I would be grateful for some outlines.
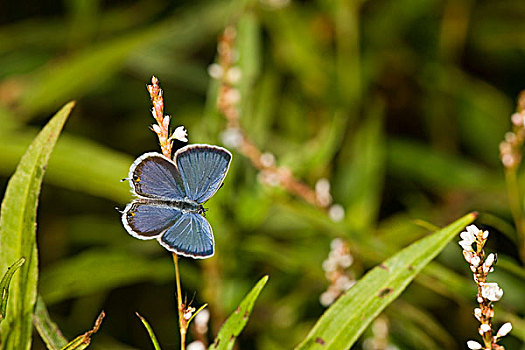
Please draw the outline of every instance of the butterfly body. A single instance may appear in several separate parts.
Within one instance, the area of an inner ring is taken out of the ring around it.
[[[214,242],[212,229],[207,220],[203,217],[205,210],[202,204],[212,197],[221,186],[229,168],[231,160],[231,153],[222,147],[206,145],[189,145],[178,150],[172,160],[158,153],[152,152],[143,154],[132,164],[128,177],[133,193],[137,198],[127,205],[122,214],[122,223],[131,236],[141,239],[157,239],[162,246],[175,253],[195,258],[206,258],[214,255]]]

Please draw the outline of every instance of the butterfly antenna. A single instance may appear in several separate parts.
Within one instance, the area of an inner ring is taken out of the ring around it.
[[[122,182],[128,181],[131,179],[127,178],[124,178],[119,181]]]
[[[119,209],[119,207],[117,207],[113,208],[121,214],[125,213],[124,212],[124,211]]]

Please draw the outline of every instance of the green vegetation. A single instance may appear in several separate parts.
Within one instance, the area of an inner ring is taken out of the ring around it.
[[[124,179],[134,158],[148,151],[159,151],[157,136],[148,129],[154,121],[146,85],[155,74],[164,90],[165,113],[171,116],[172,126],[185,125],[191,143],[221,144],[232,151],[233,161],[223,187],[205,206],[215,235],[216,255],[208,260],[179,259],[184,302],[198,309],[203,303],[211,314],[204,340],[218,348],[263,349],[362,349],[378,338],[400,349],[464,349],[467,339],[476,339],[479,323],[473,316],[476,288],[458,242],[460,232],[478,215],[475,224],[491,231],[485,251],[498,253],[497,269],[490,276],[505,292],[495,308],[496,327],[510,320],[514,330],[500,342],[508,349],[520,349],[525,342],[525,288],[522,226],[514,224],[524,212],[525,173],[518,168],[510,205],[507,191],[508,179],[499,158],[499,145],[511,127],[511,116],[522,88],[525,7],[521,1],[485,2],[431,0],[367,1],[305,1],[267,0],[170,2],[160,1],[112,2],[70,0],[59,3],[44,1],[27,8],[13,4],[0,5],[0,198],[2,202],[0,221],[1,337],[3,349],[62,349],[72,339],[91,338],[90,349],[150,349],[155,338],[155,348],[178,349],[179,336],[173,264],[170,255],[154,241],[140,241],[126,234],[115,207],[122,209],[132,196]],[[234,29],[232,65],[241,73],[231,79],[230,103],[237,106],[239,129],[263,154],[257,160],[241,149],[225,143],[234,123],[216,101],[224,95],[224,81],[211,78],[213,63],[226,67],[216,48],[227,26]],[[325,262],[337,237],[344,241],[353,260],[344,271],[358,283],[326,309],[319,301],[330,283]],[[271,164],[274,158],[283,180],[290,174],[303,185],[304,195],[282,182],[281,186],[253,160]],[[327,185],[331,186],[327,205],[312,202],[307,195]],[[201,338],[192,320],[187,343]],[[103,309],[105,321],[93,323]]]

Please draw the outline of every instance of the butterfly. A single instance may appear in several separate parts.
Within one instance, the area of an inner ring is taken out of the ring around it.
[[[128,178],[133,193],[137,198],[127,205],[122,213],[122,224],[131,236],[142,240],[157,239],[160,244],[168,250],[184,256],[195,258],[207,258],[214,255],[214,240],[212,228],[204,216],[205,210],[202,204],[211,198],[221,186],[230,166],[232,156],[229,151],[221,147],[202,144],[193,144],[181,148],[177,150],[172,160],[159,153],[153,152],[146,153],[137,158],[130,167]]]

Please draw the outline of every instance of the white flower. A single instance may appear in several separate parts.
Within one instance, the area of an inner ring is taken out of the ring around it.
[[[208,68],[208,74],[214,79],[220,79],[223,75],[223,69],[219,64],[215,63],[212,63]]]
[[[484,263],[485,266],[490,267],[491,267],[495,260],[495,254],[491,253],[490,253],[486,259]]]
[[[160,134],[161,132],[161,130],[158,124],[153,124],[152,127],[152,129],[155,133]]]
[[[466,261],[470,264],[472,259],[475,255],[474,252],[463,250],[463,255]]]
[[[207,333],[208,327],[208,323],[210,316],[210,312],[206,309],[204,309],[197,313],[194,319],[195,327],[198,333],[203,334]]]
[[[462,240],[458,242],[461,247],[466,251],[473,251],[472,244],[476,241],[477,235],[480,230],[474,225],[471,225],[466,227],[466,231],[460,232],[460,236]]]
[[[343,248],[345,244],[344,240],[340,238],[336,238],[332,240],[330,244],[331,250],[338,250]]]
[[[320,304],[326,307],[330,305],[334,302],[338,295],[337,295],[333,290],[329,289],[320,295]]]
[[[237,128],[229,128],[224,131],[221,136],[223,144],[229,147],[236,148],[238,148],[241,144],[243,140],[243,137],[241,131]]]
[[[475,341],[471,340],[470,340],[468,341],[467,342],[467,347],[472,350],[478,350],[483,349],[482,345]]]
[[[479,256],[475,255],[471,260],[471,265],[475,267],[478,267],[480,262],[481,262],[481,260]]]
[[[275,157],[272,153],[266,152],[262,154],[261,153],[260,160],[261,164],[265,167],[270,167],[274,165],[275,165]]]
[[[503,290],[499,287],[497,283],[484,283],[482,286],[482,290],[481,290],[483,298],[487,299],[491,301],[496,301],[500,300],[503,294]]]
[[[238,67],[231,67],[226,73],[226,80],[231,84],[236,84],[241,80],[242,76],[242,72],[240,68]]]
[[[194,341],[186,346],[187,350],[206,350],[206,348],[204,344],[201,341],[197,340],[198,341]]]
[[[346,254],[339,257],[339,265],[344,268],[347,268],[352,265],[353,261],[353,257],[350,254]]]
[[[482,312],[480,308],[475,308],[474,310],[474,314],[477,320],[479,321],[481,320]]]
[[[207,309],[203,309],[196,315],[194,321],[197,326],[206,326],[210,318],[210,313]]]
[[[186,129],[185,130],[184,126],[180,126],[178,127],[177,127],[170,138],[171,139],[169,140],[174,139],[184,142],[188,142],[187,136],[188,136]]]
[[[512,123],[517,126],[521,126],[521,125],[524,121],[520,113],[514,113],[513,115],[512,113],[511,119]]]
[[[480,330],[482,333],[486,333],[491,331],[491,327],[487,324],[485,323],[480,325]]]
[[[330,219],[334,222],[340,222],[344,219],[345,215],[345,211],[343,207],[339,204],[333,204],[329,209],[329,215]]]
[[[497,333],[497,337],[501,337],[505,336],[512,330],[512,326],[510,322],[506,322],[508,323],[503,324],[500,328]]]
[[[230,88],[232,89],[228,89],[228,90],[224,95],[225,100],[228,104],[233,105],[237,104],[239,103],[241,99],[241,95],[239,90],[234,88]]]

